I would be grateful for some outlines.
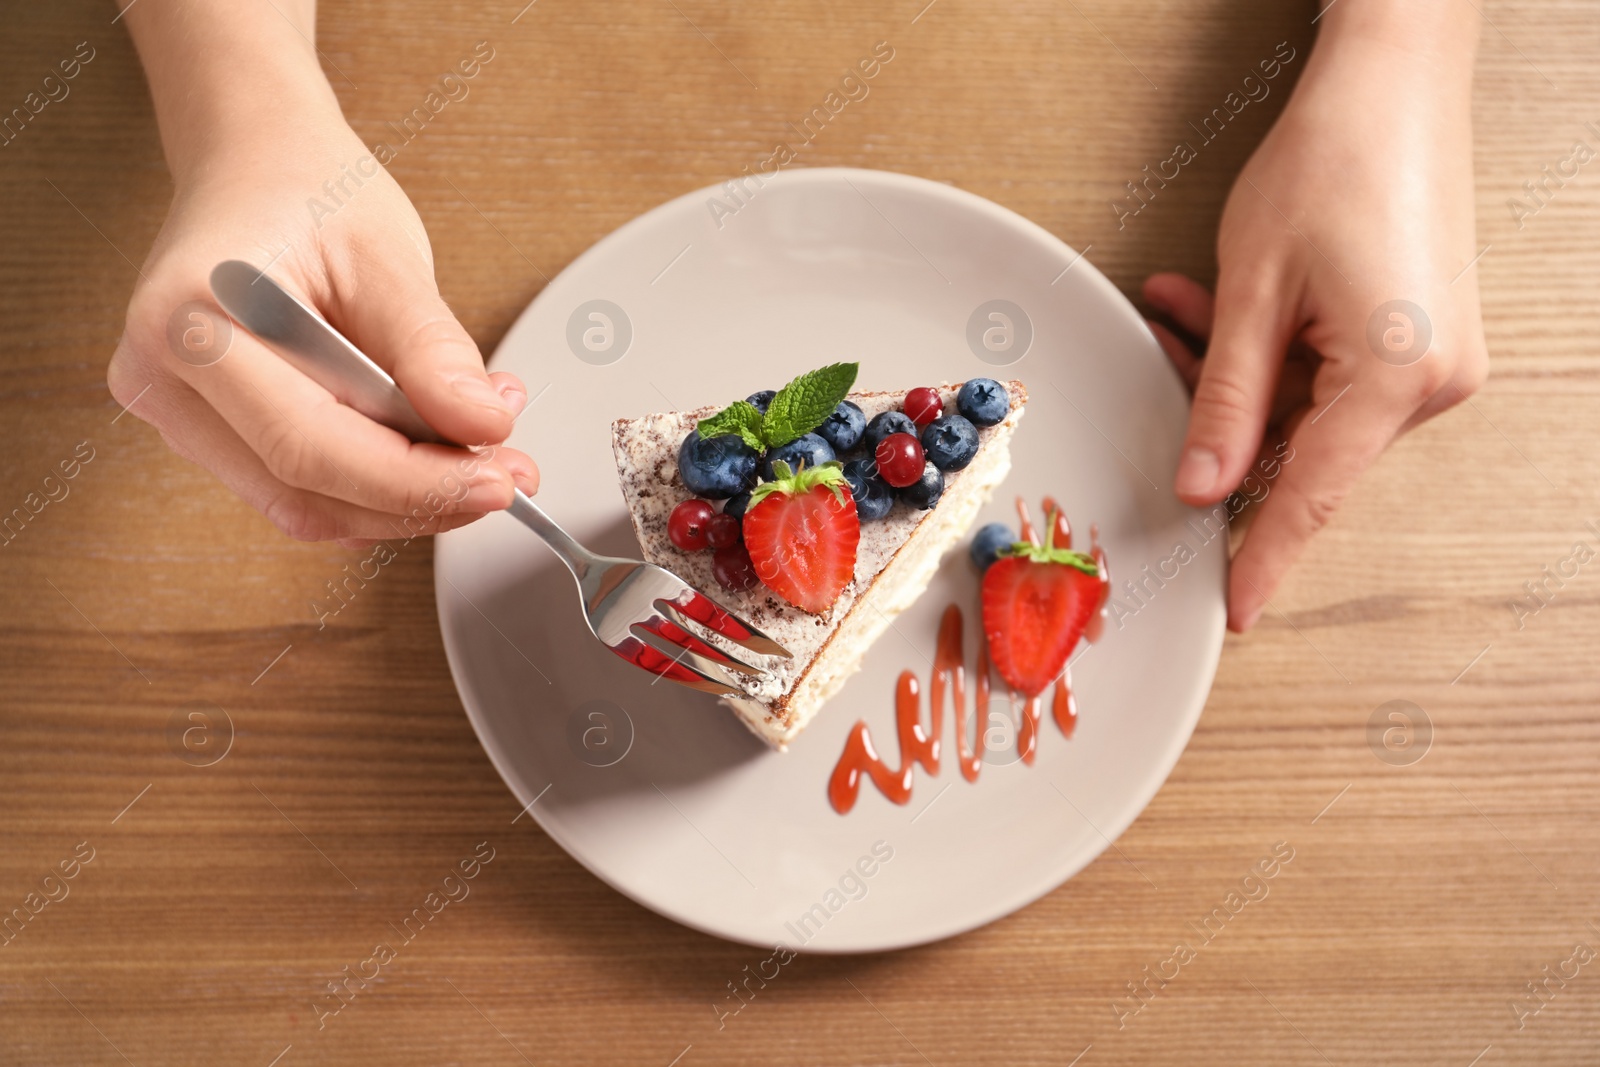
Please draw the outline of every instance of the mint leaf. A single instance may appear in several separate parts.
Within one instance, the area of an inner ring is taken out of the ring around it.
[[[859,369],[859,363],[835,363],[801,375],[782,388],[773,399],[761,424],[760,433],[768,448],[774,448],[794,440],[818,427],[831,415],[853,386]]]
[[[761,412],[747,401],[740,400],[730,405],[710,418],[699,421],[697,428],[702,438],[710,438],[731,435],[740,436],[750,447],[759,452],[767,449],[762,434],[763,418]]]

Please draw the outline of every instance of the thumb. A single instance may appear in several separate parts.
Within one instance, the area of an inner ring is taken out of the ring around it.
[[[1291,305],[1279,292],[1276,282],[1264,274],[1242,279],[1225,274],[1219,279],[1213,330],[1195,389],[1188,430],[1175,481],[1177,495],[1191,505],[1209,505],[1221,499],[1241,483],[1260,446],[1285,352],[1292,332]]]
[[[368,262],[364,266],[352,300],[343,301],[342,316],[354,342],[388,370],[424,420],[447,439],[465,445],[501,443],[508,437],[525,392],[516,377],[498,373],[492,382],[477,346],[444,302],[431,275],[420,269],[401,269]]]

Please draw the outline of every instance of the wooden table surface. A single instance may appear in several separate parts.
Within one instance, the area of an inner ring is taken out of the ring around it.
[[[1205,715],[1175,773],[1114,851],[1023,912],[943,944],[862,959],[801,957],[721,1027],[713,1006],[765,953],[687,931],[610,891],[524,818],[477,743],[451,684],[436,624],[429,548],[411,549],[321,634],[306,603],[354,554],[288,541],[111,400],[103,374],[142,260],[171,194],[138,64],[110,4],[69,0],[11,7],[0,43],[0,107],[9,110],[83,40],[96,51],[71,90],[0,152],[1,512],[23,503],[60,461],[93,452],[76,479],[0,551],[0,915],[55,894],[0,950],[0,1064],[935,1064],[1479,1064],[1600,1062],[1600,865],[1600,683],[1596,677],[1600,563],[1576,568],[1573,545],[1600,546],[1593,426],[1600,417],[1600,164],[1591,164],[1519,229],[1505,202],[1580,141],[1600,143],[1600,20],[1582,0],[1462,1],[1487,17],[1476,90],[1479,265],[1493,373],[1481,395],[1402,440],[1365,479],[1248,637],[1229,637]],[[320,19],[324,61],[355,130],[371,142],[481,39],[496,60],[392,165],[432,231],[442,292],[486,351],[559,268],[630,217],[760,159],[878,40],[897,58],[799,162],[885,168],[947,181],[1015,209],[1081,249],[1127,293],[1156,268],[1213,276],[1212,234],[1227,188],[1286,94],[1254,106],[1124,230],[1106,204],[1281,41],[1309,48],[1314,8],[1306,3],[1066,0],[991,6],[966,0],[732,5],[676,0],[522,2],[329,0]],[[496,855],[461,903],[323,1031],[311,1005],[382,927],[484,840]],[[1120,1003],[1279,841],[1295,852],[1269,889],[1119,1027]],[[1424,708],[1434,735],[1419,763],[1384,762],[1369,745],[1368,718],[1391,699]],[[226,709],[236,730],[228,756],[206,768],[183,763],[168,724],[195,700]],[[1568,572],[1547,608],[1519,622],[1510,604],[1550,570]]]

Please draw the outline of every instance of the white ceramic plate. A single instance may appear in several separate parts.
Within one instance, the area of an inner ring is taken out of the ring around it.
[[[500,774],[546,832],[606,883],[667,917],[710,934],[753,944],[826,952],[878,951],[941,939],[1003,917],[1062,884],[1125,830],[1159,788],[1187,742],[1212,682],[1224,630],[1225,537],[1203,542],[1201,519],[1169,492],[1187,415],[1184,391],[1136,310],[1100,273],[1047,231],[984,199],[937,183],[879,171],[820,169],[788,172],[734,200],[724,188],[691,193],[643,215],[596,244],[549,285],[514,324],[490,364],[522,376],[534,398],[510,441],[542,466],[541,505],[596,551],[632,556],[637,549],[618,487],[608,432],[612,418],[731,401],[827,361],[860,360],[859,388],[896,390],[983,375],[1023,379],[1032,399],[1013,443],[1014,472],[980,521],[1013,521],[1013,496],[1060,499],[1081,538],[1096,522],[1116,581],[1142,579],[1140,599],[1118,588],[1119,616],[1072,668],[1081,718],[1070,741],[1045,717],[1036,765],[1017,762],[1004,699],[990,734],[1007,742],[969,785],[947,755],[938,778],[919,771],[910,804],[896,807],[867,783],[849,816],[834,813],[826,784],[852,724],[862,718],[895,763],[893,689],[904,668],[926,677],[940,614],[953,601],[966,612],[969,664],[977,643],[977,577],[964,552],[950,554],[932,587],[867,654],[864,666],[785,755],[771,751],[710,698],[651,678],[605,651],[584,629],[572,580],[553,554],[508,516],[496,516],[439,538],[436,584],[442,631],[454,678],[473,726]],[[1179,565],[1173,551],[1183,541],[1197,556]]]

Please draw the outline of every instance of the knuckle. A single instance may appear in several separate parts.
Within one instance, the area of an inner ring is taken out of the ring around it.
[[[123,407],[129,406],[144,387],[138,380],[143,377],[134,363],[136,358],[132,349],[125,343],[116,350],[108,364],[106,378],[108,388],[114,400]]]
[[[1276,301],[1281,285],[1282,272],[1271,263],[1261,260],[1258,256],[1253,258],[1250,266],[1235,266],[1231,269],[1224,268],[1219,275],[1216,288],[1218,302],[1249,308],[1260,308],[1269,307]]]
[[[1310,536],[1322,530],[1339,510],[1345,495],[1344,490],[1331,488],[1312,491],[1293,484],[1288,484],[1283,487],[1300,519],[1300,524],[1305,535]]]
[[[1418,373],[1414,384],[1413,397],[1419,404],[1430,398],[1453,381],[1457,368],[1457,360],[1443,355],[1438,358],[1423,359],[1418,366]]]
[[[200,456],[183,438],[165,428],[160,428],[159,432],[164,444],[175,454],[186,461],[203,466]]]
[[[1488,353],[1481,330],[1449,321],[1436,323],[1433,344],[1426,357],[1408,368],[1394,388],[1397,400],[1408,404],[1414,409],[1432,401],[1435,408],[1453,406],[1479,390],[1488,377]]]
[[[470,492],[472,481],[464,472],[454,467],[446,467],[441,471],[433,468],[421,446],[413,445],[410,453],[411,461],[403,475],[397,473],[392,484],[384,487],[383,509],[403,514],[425,513],[434,516],[452,514],[463,510],[463,502]]]
[[[270,473],[281,481],[294,488],[311,490],[319,487],[318,466],[313,460],[313,456],[302,434],[285,420],[275,419],[267,424],[259,440],[259,455]]]
[[[1487,381],[1489,373],[1489,360],[1485,347],[1479,343],[1468,346],[1456,365],[1451,382],[1460,392],[1463,398],[1475,394],[1481,390]]]
[[[1198,420],[1229,425],[1247,424],[1255,415],[1254,393],[1230,373],[1213,371],[1209,374],[1203,374],[1194,397],[1194,414]]]
[[[409,482],[396,489],[393,495],[392,509],[400,514],[415,515],[423,514],[434,517],[459,511],[459,498],[452,494],[437,491],[430,487],[421,486]]]
[[[307,542],[326,540],[340,533],[307,493],[292,490],[275,494],[262,509],[264,515],[280,532],[294,540]]]
[[[440,313],[430,314],[409,328],[404,335],[401,351],[396,356],[418,358],[443,354],[470,353],[475,360],[480,358],[477,348],[463,327],[442,308]]]
[[[1460,392],[1462,399],[1474,395],[1480,391],[1488,381],[1488,370],[1487,359],[1479,363],[1469,364],[1459,369],[1452,382]]]
[[[1329,523],[1339,507],[1339,501],[1325,496],[1307,496],[1304,506],[1307,528],[1312,533],[1318,532]]]
[[[1435,350],[1417,364],[1398,369],[1398,374],[1389,373],[1381,387],[1391,406],[1399,411],[1410,412],[1427,405],[1437,397],[1447,406],[1454,406],[1473,390],[1465,387],[1466,379],[1463,375],[1464,363],[1446,351]],[[1391,371],[1397,368],[1384,368]]]
[[[148,327],[143,320],[130,310],[124,329],[107,367],[107,382],[120,403],[124,398],[118,390],[131,390],[134,394],[164,369],[158,357],[166,341],[162,331]]]
[[[162,367],[130,343],[125,335],[107,364],[105,378],[108,390],[114,402],[131,416],[159,428],[171,421],[171,415],[163,412],[162,403],[181,403],[181,398],[169,389],[174,380]]]

